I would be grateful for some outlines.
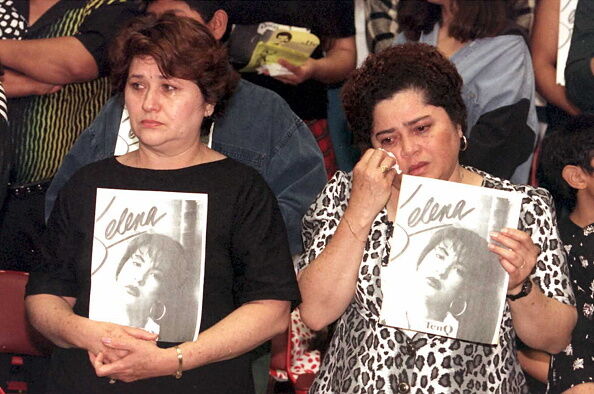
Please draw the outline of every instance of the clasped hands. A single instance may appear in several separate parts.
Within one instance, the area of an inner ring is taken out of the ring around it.
[[[88,349],[88,355],[98,377],[107,377],[125,382],[129,382],[152,377],[173,374],[178,366],[173,348],[167,349],[161,349],[156,345],[157,335],[137,328],[122,326],[116,324],[90,321],[94,326],[94,330],[91,334],[92,342]],[[171,352],[171,357],[167,357],[167,352]]]

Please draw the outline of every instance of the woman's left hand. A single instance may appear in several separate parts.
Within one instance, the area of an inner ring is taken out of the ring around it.
[[[539,248],[534,244],[530,236],[525,232],[520,230],[509,228],[505,228],[498,232],[492,232],[490,237],[501,245],[489,243],[489,249],[498,255],[501,265],[509,273],[508,292],[514,294],[518,292],[526,279],[530,274],[536,264],[539,252]]]
[[[148,378],[175,374],[178,366],[177,354],[174,348],[163,349],[158,347],[155,342],[149,341],[142,341],[126,342],[107,339],[103,340],[104,345],[109,348],[128,351],[128,355],[112,363],[105,363],[104,354],[100,353],[96,356],[89,352],[89,358],[93,366],[98,377],[107,377],[125,382],[131,382]]]

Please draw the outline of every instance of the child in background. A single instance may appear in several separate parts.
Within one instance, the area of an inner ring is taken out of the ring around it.
[[[594,116],[582,115],[574,118],[567,123],[564,128],[546,137],[544,141],[541,159],[541,185],[549,190],[555,199],[558,211],[569,214],[562,214],[559,220],[559,231],[567,252],[571,280],[577,303],[578,321],[573,333],[571,343],[564,351],[552,356],[549,373],[548,393],[594,393]]]

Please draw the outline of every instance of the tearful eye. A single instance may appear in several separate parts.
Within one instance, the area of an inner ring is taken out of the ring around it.
[[[387,146],[391,145],[395,142],[393,137],[388,137],[381,140],[381,145],[383,146]]]
[[[422,133],[428,130],[429,129],[429,125],[422,125],[415,127],[415,131],[418,133]]]
[[[164,86],[163,84],[163,89],[168,92],[176,90],[177,88],[171,85],[167,84],[165,84]]]

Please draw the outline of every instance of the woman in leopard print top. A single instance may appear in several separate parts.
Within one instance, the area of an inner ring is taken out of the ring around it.
[[[299,308],[304,322],[313,329],[319,329],[337,320],[336,331],[310,393],[474,393],[479,392],[526,393],[525,380],[515,354],[516,337],[533,347],[556,353],[567,345],[576,320],[574,301],[567,274],[566,260],[558,234],[549,192],[542,189],[516,185],[473,168],[461,166],[458,162],[459,147],[468,143],[464,137],[466,112],[461,96],[462,81],[454,66],[434,48],[423,44],[407,44],[391,48],[371,57],[351,77],[345,86],[344,102],[349,122],[358,140],[371,145],[351,174],[336,173],[306,214],[303,233],[306,250],[299,264],[299,280],[303,302]],[[523,199],[518,229],[506,229],[492,235],[492,239],[503,246],[489,245],[489,249],[498,256],[499,263],[509,274],[508,294],[513,296],[525,291],[527,295],[506,302],[497,345],[492,346],[421,333],[410,337],[402,330],[382,325],[379,321],[382,298],[380,271],[382,263],[388,261],[401,177],[391,168],[398,163],[403,173],[522,193]]]

